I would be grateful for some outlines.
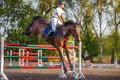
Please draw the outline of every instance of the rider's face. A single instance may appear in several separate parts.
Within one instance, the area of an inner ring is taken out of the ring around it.
[[[62,7],[60,8],[64,8],[65,5],[63,4],[59,5]]]

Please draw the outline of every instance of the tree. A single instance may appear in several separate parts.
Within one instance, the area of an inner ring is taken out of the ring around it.
[[[0,11],[3,11],[1,12],[0,13],[0,19],[2,18],[1,27],[2,29],[3,27],[4,31],[3,35],[6,36],[6,42],[15,43],[27,43],[31,44],[30,43],[34,44],[39,43],[44,44],[45,42],[41,37],[40,35],[33,35],[29,37],[25,36],[22,34],[23,32],[26,28],[32,21],[32,18],[35,16],[40,16],[45,18],[49,20],[50,20],[50,17],[53,10],[57,5],[57,1],[59,0],[54,0],[53,2],[49,0],[29,0],[29,2],[25,2],[25,0],[3,0],[1,4],[0,2]],[[35,8],[32,4],[32,3],[36,3],[36,2],[33,1],[37,1]],[[10,25],[7,25],[8,24]]]
[[[31,20],[32,15],[36,14],[35,13],[31,11],[34,11],[33,8],[32,9],[30,3],[28,4],[24,4],[26,3],[22,0],[13,0],[15,1],[11,0],[3,0],[3,3],[1,3],[1,8],[2,10],[0,10],[1,11],[2,11],[1,14],[0,15],[2,16],[0,16],[2,20],[1,27],[1,28],[4,28],[0,30],[4,30],[3,34],[2,32],[2,35],[7,37],[6,40],[7,41],[14,41],[14,43],[19,42],[23,42],[21,41],[26,42],[28,41],[23,41],[26,40],[28,40],[27,37],[23,36],[22,35],[24,29],[25,31],[25,27],[27,27]],[[21,37],[25,37],[23,38]],[[23,40],[21,39],[25,39]]]
[[[119,40],[119,36],[120,22],[120,17],[119,19],[120,15],[120,1],[118,0],[110,0],[109,4],[111,9],[110,12],[108,10],[108,14],[109,14],[111,19],[108,21],[109,25],[110,26],[115,28],[112,29],[114,29],[112,37],[114,41],[112,46],[113,46],[111,50],[112,58],[111,59],[111,63],[114,63],[115,58],[115,54],[117,50]]]
[[[23,32],[26,28],[32,21],[32,19],[34,16],[38,16],[38,15],[47,19],[49,18],[49,15],[51,15],[52,9],[55,8],[57,0],[55,0],[55,3],[51,2],[48,0],[40,0],[36,2],[38,2],[35,9],[32,4],[33,3],[35,2],[31,0],[28,2],[23,1],[25,0],[3,0],[1,4],[0,2],[0,9],[1,9],[0,11],[2,11],[0,14],[0,16],[2,20],[1,20],[2,22],[0,24],[2,29],[0,29],[5,31],[2,33],[0,33],[4,36],[7,36],[7,39],[11,41],[14,39],[9,37],[14,37],[16,40],[17,41],[13,40],[16,42],[31,42],[30,40],[31,38],[23,36],[22,34]],[[33,43],[38,43],[40,42],[41,44],[41,41],[44,42],[41,38],[41,36],[39,39],[39,35],[37,36],[36,34],[36,37],[34,41],[37,41]],[[12,32],[13,30],[13,33],[15,33],[14,31],[14,30],[20,34],[18,34],[16,33],[16,34],[12,34],[11,30]],[[18,36],[22,38],[20,38],[18,40]],[[20,30],[21,32],[18,31]],[[11,35],[13,36],[8,36]],[[22,40],[23,39],[25,40]]]
[[[104,26],[104,23],[105,25],[107,21],[105,20],[106,16],[105,18],[105,12],[107,8],[108,4],[107,0],[96,0],[93,4],[93,14],[94,12],[93,17],[94,15],[93,19],[93,23],[92,23],[93,25],[93,29],[97,37],[99,44],[99,51],[100,55],[99,58],[99,62],[102,63],[103,51],[103,36],[107,27]]]
[[[68,14],[68,17],[74,19],[76,21],[81,23],[80,27],[81,29],[81,37],[83,44],[83,54],[87,49],[88,54],[94,57],[98,55],[98,43],[94,33],[93,34],[92,28],[92,24],[91,24],[93,15],[92,10],[92,0],[79,0],[73,1],[75,0],[70,0],[67,5],[67,10],[66,10]]]

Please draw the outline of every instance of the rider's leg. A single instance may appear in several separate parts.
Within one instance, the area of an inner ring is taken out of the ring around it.
[[[56,31],[57,20],[56,19],[52,19],[51,24],[52,28],[53,29],[49,31],[45,38],[45,40],[47,40],[49,35],[50,35]]]

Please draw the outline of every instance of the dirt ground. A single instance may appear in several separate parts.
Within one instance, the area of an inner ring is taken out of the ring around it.
[[[5,73],[9,79],[10,80],[76,80],[74,79],[70,77],[69,78],[69,73],[67,74],[68,78],[64,79],[62,79],[58,78],[59,72],[60,74],[60,69],[5,69]],[[82,68],[82,71],[83,73],[86,78],[86,80],[120,80],[120,69],[110,69],[94,68]],[[78,80],[82,80],[84,79],[80,79]]]

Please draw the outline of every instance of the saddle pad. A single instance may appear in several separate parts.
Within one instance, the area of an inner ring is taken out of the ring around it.
[[[45,35],[47,35],[48,34],[50,30],[52,30],[51,26],[49,24],[45,29],[43,33]]]

